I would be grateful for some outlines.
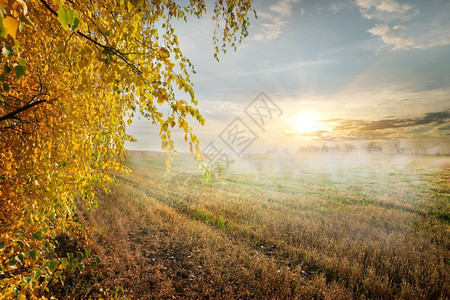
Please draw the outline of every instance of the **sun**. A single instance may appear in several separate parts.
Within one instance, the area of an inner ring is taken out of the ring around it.
[[[311,114],[301,113],[295,116],[293,120],[295,130],[300,133],[309,133],[317,131],[319,129],[318,122],[317,124],[318,119],[315,115]]]

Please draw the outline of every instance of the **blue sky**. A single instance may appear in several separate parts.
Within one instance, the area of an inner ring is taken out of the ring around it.
[[[439,144],[446,149],[450,133],[450,0],[345,0],[335,1],[313,0],[280,0],[276,1],[255,1],[254,6],[260,18],[251,20],[250,35],[239,47],[237,52],[228,51],[226,55],[221,55],[219,64],[214,60],[212,40],[213,25],[209,15],[200,20],[192,19],[187,24],[178,23],[176,27],[183,53],[194,63],[197,74],[193,75],[194,88],[200,109],[207,121],[204,127],[194,125],[203,146],[217,139],[219,134],[238,116],[250,126],[254,126],[243,110],[263,91],[284,113],[268,122],[265,130],[254,129],[259,139],[249,146],[248,151],[262,151],[276,146],[292,149],[306,143],[339,143],[372,140]],[[146,121],[136,119],[128,131],[138,139],[138,143],[126,144],[128,149],[159,150],[158,129]],[[176,146],[182,152],[187,148],[180,139],[176,138]]]

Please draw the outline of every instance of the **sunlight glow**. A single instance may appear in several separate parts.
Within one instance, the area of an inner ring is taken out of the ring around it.
[[[300,133],[310,133],[318,130],[319,128],[319,124],[317,124],[318,119],[315,115],[311,114],[309,114],[301,113],[296,115],[293,120],[295,130]]]

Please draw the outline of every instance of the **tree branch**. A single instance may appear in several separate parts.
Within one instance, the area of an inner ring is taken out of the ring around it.
[[[0,117],[0,122],[5,120],[12,119],[16,119],[18,114],[35,106],[41,103],[44,103],[48,101],[46,100],[38,100],[38,101],[30,103],[27,104],[5,115]]]
[[[76,34],[82,37],[96,45],[117,56],[118,57],[133,70],[133,72],[139,75],[142,75],[142,71],[128,60],[120,51],[112,47],[100,43],[91,37],[78,30]],[[40,0],[43,4],[51,13],[57,17],[58,13],[53,9],[51,7],[45,0]]]

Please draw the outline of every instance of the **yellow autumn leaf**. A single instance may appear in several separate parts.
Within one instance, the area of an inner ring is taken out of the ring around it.
[[[95,188],[111,181],[111,170],[124,170],[125,142],[136,140],[126,133],[127,124],[131,123],[132,115],[144,118],[162,129],[163,136],[154,135],[167,151],[169,167],[175,148],[169,128],[185,133],[185,140],[191,142],[191,151],[198,152],[198,140],[192,138],[192,128],[186,120],[187,104],[194,100],[192,77],[193,67],[183,55],[171,22],[188,11],[197,11],[198,0],[191,1],[184,7],[176,5],[154,5],[154,1],[118,1],[109,0],[49,1],[10,0],[2,2],[2,6],[9,15],[3,18],[2,34],[11,36],[15,41],[4,41],[1,65],[4,73],[2,96],[3,102],[0,106],[0,177],[8,180],[0,180],[0,216],[8,223],[1,222],[0,245],[12,255],[20,255],[17,243],[7,236],[16,236],[18,231],[25,234],[17,240],[27,249],[20,250],[26,255],[26,268],[7,269],[0,284],[3,295],[15,295],[15,289],[34,276],[33,271],[45,269],[45,257],[57,256],[51,252],[55,245],[51,245],[46,255],[37,254],[36,249],[43,249],[42,240],[31,238],[34,233],[41,232],[43,241],[51,243],[56,235],[64,233],[75,239],[88,236],[76,220],[76,207],[72,200],[81,195],[87,207],[95,205]],[[39,280],[36,290],[24,289],[23,295],[31,299],[36,295],[51,294],[52,274],[36,273]],[[229,23],[228,1],[218,1],[219,8],[214,13],[216,18]],[[177,130],[173,118],[166,124],[166,106],[174,109],[168,114],[182,116],[182,125]],[[188,90],[192,101],[177,100],[172,97],[177,90]],[[235,0],[243,5],[235,6],[245,15],[249,9],[251,0]],[[61,17],[67,17],[69,30],[61,30]],[[32,26],[17,34],[20,22]],[[57,16],[58,7],[64,7],[67,16]],[[18,82],[18,76],[26,70],[26,75]],[[193,118],[192,122],[203,120],[199,112],[199,118]],[[233,34],[231,29],[226,32],[226,37]],[[201,10],[199,15],[205,15],[206,11]],[[17,109],[21,115],[13,115]],[[27,103],[35,104],[28,108]],[[50,292],[43,290],[47,286]]]
[[[159,53],[160,57],[165,59],[169,57],[170,55],[169,49],[168,51],[166,48],[161,48],[160,50],[159,48]]]
[[[3,26],[7,29],[7,33],[13,38],[16,39],[16,34],[18,27],[19,22],[15,19],[9,16],[7,16],[7,17],[3,19]]]

